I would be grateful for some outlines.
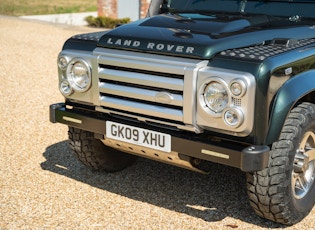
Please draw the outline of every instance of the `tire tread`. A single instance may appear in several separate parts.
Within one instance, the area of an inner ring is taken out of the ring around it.
[[[289,180],[291,171],[290,163],[294,157],[294,141],[301,135],[302,129],[308,122],[308,120],[315,117],[315,108],[313,104],[304,102],[293,109],[286,120],[283,127],[279,140],[273,144],[270,153],[269,165],[268,168],[258,172],[247,173],[247,185],[249,198],[251,207],[253,208],[257,215],[282,224],[291,225],[300,221],[304,216],[299,216],[293,211],[289,210],[288,205],[288,200],[287,195],[290,182]]]
[[[70,148],[79,161],[85,165],[93,170],[98,171],[115,172],[121,170],[125,168],[134,162],[135,156],[129,154],[123,153],[119,151],[106,146],[99,140],[94,138],[94,134],[90,132],[75,128],[69,127],[68,135],[69,137],[69,144]]]

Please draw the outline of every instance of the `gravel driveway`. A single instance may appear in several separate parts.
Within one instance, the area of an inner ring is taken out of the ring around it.
[[[284,228],[283,226],[261,219],[255,215],[248,204],[245,186],[245,174],[236,169],[214,165],[210,175],[204,175],[140,158],[131,168],[114,174],[94,173],[82,166],[69,152],[67,144],[67,127],[49,122],[48,112],[49,104],[64,101],[57,88],[57,76],[56,57],[66,39],[72,35],[92,31],[91,28],[63,26],[0,16],[0,177],[0,229],[148,229],[247,229]],[[310,215],[302,222],[286,229],[315,229],[315,207]]]

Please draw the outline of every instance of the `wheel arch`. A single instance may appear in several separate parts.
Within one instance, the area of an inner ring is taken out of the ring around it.
[[[278,139],[282,128],[286,118],[293,107],[300,103],[304,102],[308,102],[315,103],[315,70],[309,70],[298,75],[286,81],[284,85],[279,89],[274,99],[270,114],[269,125],[268,131],[265,140],[265,142],[268,146]]]

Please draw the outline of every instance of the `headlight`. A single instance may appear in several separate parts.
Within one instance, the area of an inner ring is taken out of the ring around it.
[[[84,92],[88,90],[91,84],[91,71],[90,67],[88,63],[82,59],[78,58],[73,58],[70,62],[67,68],[66,75],[66,77],[72,88],[76,91],[80,92]]]
[[[72,94],[73,90],[68,81],[67,80],[63,80],[60,84],[60,89],[61,93],[65,95],[66,96],[68,96]]]
[[[226,124],[233,127],[237,127],[241,125],[243,122],[243,113],[238,109],[232,108],[228,108],[224,113],[224,120]]]
[[[243,80],[239,79],[237,79],[233,80],[230,84],[230,88],[231,92],[232,93],[234,97],[239,98],[243,96],[246,92],[246,84]]]
[[[58,65],[60,69],[65,70],[68,64],[68,58],[64,56],[60,56],[58,59]]]
[[[217,81],[212,81],[205,87],[204,94],[204,100],[206,104],[213,112],[218,113],[222,112],[226,107],[229,101],[228,91],[227,90],[225,86],[221,82]]]

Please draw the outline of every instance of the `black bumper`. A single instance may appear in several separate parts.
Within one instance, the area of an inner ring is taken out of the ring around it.
[[[249,172],[258,171],[263,169],[268,166],[269,152],[269,146],[250,146],[239,151],[234,149],[207,143],[196,141],[174,136],[172,134],[172,151],[174,151],[188,156],[234,167],[241,169],[242,171]],[[106,119],[88,113],[80,112],[76,112],[70,109],[66,109],[65,103],[59,103],[50,105],[50,121],[53,123],[61,123],[66,125],[95,133],[95,134],[103,136],[106,132]]]

